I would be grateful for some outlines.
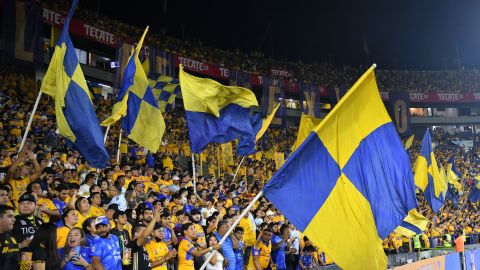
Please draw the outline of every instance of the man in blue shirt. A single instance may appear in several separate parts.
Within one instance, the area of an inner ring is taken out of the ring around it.
[[[59,211],[60,217],[63,213],[63,211],[66,206],[67,208],[67,204],[65,201],[68,196],[69,191],[69,187],[66,183],[62,183],[57,187],[58,197],[53,199],[52,201],[55,206]],[[61,227],[63,226],[63,222],[61,218],[55,222],[56,227]]]
[[[291,245],[290,244],[290,234],[291,234],[289,226],[283,223],[279,231],[273,228],[275,234],[272,239],[272,260],[276,265],[278,270],[286,270],[286,249],[287,251],[291,248],[287,246]],[[277,224],[272,227],[278,226]]]
[[[239,226],[234,229],[233,235],[238,242],[238,247],[234,249],[235,257],[236,255],[236,260],[235,264],[236,266],[236,270],[243,270],[244,263],[243,262],[243,241],[244,229],[241,227]]]
[[[102,216],[95,219],[95,225],[97,233],[100,237],[94,240],[91,247],[92,251],[92,257],[93,265],[95,269],[116,270],[121,270],[122,268],[120,249],[119,242],[117,236],[110,234],[110,229],[108,217]]]
[[[238,241],[235,237],[229,236],[222,245],[222,253],[225,259],[228,263],[226,267],[225,266],[225,270],[236,270],[236,257],[234,251],[234,249],[238,249]],[[217,231],[215,234],[219,242],[221,240],[228,230],[229,226],[228,222],[224,220],[218,222]]]

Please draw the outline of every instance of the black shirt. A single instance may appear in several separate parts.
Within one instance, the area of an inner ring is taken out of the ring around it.
[[[110,233],[118,237],[121,255],[123,256],[123,251],[125,247],[129,247],[130,243],[130,237],[128,231],[124,229],[124,230],[121,231],[116,227],[110,231]]]
[[[24,241],[25,239],[34,235],[38,227],[43,224],[42,220],[36,217],[29,218],[21,215],[17,215],[15,218],[15,222],[13,228],[12,233],[18,244]],[[31,247],[26,248],[22,249],[22,251],[31,251]]]
[[[0,234],[0,264],[2,269],[19,269],[20,257],[20,251],[17,242],[13,236],[8,233]]]
[[[132,263],[128,266],[124,268],[129,270],[134,269],[139,269],[146,270],[151,269],[150,260],[147,252],[144,246],[138,246],[135,239],[130,242],[130,246],[132,254]],[[136,265],[136,268],[133,267]]]

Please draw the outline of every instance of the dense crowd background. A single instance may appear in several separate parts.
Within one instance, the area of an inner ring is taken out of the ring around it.
[[[329,62],[319,63],[288,62],[266,57],[261,51],[243,52],[237,49],[233,51],[228,51],[208,46],[197,40],[191,40],[187,38],[179,39],[166,34],[166,30],[159,33],[150,32],[146,39],[145,44],[154,44],[165,51],[177,54],[200,61],[213,64],[233,70],[239,70],[262,75],[269,75],[271,69],[287,70],[293,72],[295,81],[312,83],[342,89],[349,89],[357,79],[362,75],[366,68],[361,66],[356,67],[350,66],[338,67]],[[381,91],[434,92],[450,93],[459,92],[480,92],[480,70],[466,70],[462,68],[455,70],[430,71],[392,70],[382,70],[381,66],[376,72],[378,85]],[[75,14],[76,17],[121,37],[140,37],[144,30],[91,10],[84,9],[80,7]],[[39,1],[43,6],[59,12],[66,13],[70,5],[68,1]]]
[[[296,136],[296,129],[270,128],[259,145],[259,152],[247,158],[234,182],[232,178],[240,158],[234,155],[235,163],[228,165],[219,145],[211,144],[197,159],[197,195],[193,187],[187,126],[183,109],[177,106],[165,114],[167,129],[158,153],[152,154],[124,137],[118,149],[119,127],[113,125],[107,138],[106,147],[111,156],[111,167],[98,171],[88,165],[77,152],[71,149],[57,133],[53,102],[47,97],[43,98],[35,115],[30,135],[23,150],[17,151],[28,120],[38,86],[30,77],[21,74],[2,72],[0,76],[0,204],[12,207],[15,217],[11,234],[20,247],[22,267],[37,269],[103,269],[131,269],[135,264],[142,269],[197,269],[214,248],[220,251],[207,269],[244,269],[307,269],[333,263],[326,255],[298,231],[263,197],[243,219],[234,234],[221,247],[216,244],[239,214],[278,168],[274,155],[279,152],[287,159]],[[475,153],[466,151],[450,143],[452,138],[473,139],[473,133],[464,131],[451,135],[438,128],[434,131],[435,151],[438,164],[446,169],[453,156],[459,175],[457,181],[461,188],[449,187],[453,195],[438,214],[433,214],[420,193],[417,198],[420,206],[418,210],[430,220],[427,230],[421,235],[406,237],[393,233],[384,240],[385,252],[389,254],[438,247],[450,248],[461,230],[467,243],[477,243],[480,230],[480,218],[476,204],[468,201],[467,196],[477,174],[479,161]],[[100,122],[109,115],[113,100],[95,99],[94,104]],[[416,139],[409,151],[413,165],[420,150],[421,141]],[[3,230],[0,234],[0,244],[7,233]],[[7,210],[0,207],[0,216]],[[117,163],[117,150],[121,157]]]
[[[247,205],[280,166],[274,157],[280,154],[287,159],[296,137],[296,129],[270,128],[259,144],[258,153],[247,158],[233,179],[240,158],[233,153],[233,162],[227,161],[228,157],[219,145],[211,143],[204,152],[196,157],[196,186],[193,185],[191,154],[184,111],[180,105],[164,114],[167,130],[157,153],[151,153],[124,137],[120,140],[119,124],[112,126],[107,136],[106,147],[111,156],[110,167],[102,170],[91,168],[78,152],[70,148],[57,133],[53,99],[43,97],[35,116],[26,146],[19,152],[19,147],[39,86],[29,75],[7,72],[3,69],[0,73],[0,252],[0,264],[7,269],[198,269],[213,250],[219,250],[206,269],[317,269],[321,266],[334,263],[322,250],[316,247],[279,213],[264,197],[243,217],[234,232],[221,247],[218,242]],[[466,199],[479,171],[480,161],[475,153],[450,144],[451,138],[474,139],[471,132],[449,134],[438,128],[434,133],[435,149],[438,164],[447,169],[449,161],[454,160],[458,176],[449,187],[449,199],[437,214],[432,213],[422,194],[418,194],[419,211],[430,220],[425,233],[408,238],[392,232],[383,242],[385,253],[392,254],[439,247],[452,248],[459,237],[467,243],[479,243],[480,217],[477,204]],[[343,88],[349,88],[363,71],[364,67],[337,67],[328,63],[294,63],[268,59],[261,52],[243,53],[238,50],[229,52],[203,45],[198,41],[180,40],[161,33],[151,33],[147,40],[167,51],[233,69],[266,74],[273,68],[294,71],[295,79]],[[438,92],[477,92],[479,88],[479,72],[475,70],[437,71],[381,71],[376,72],[380,89],[385,91]],[[142,30],[110,18],[80,8],[76,16],[118,35],[139,37]],[[107,118],[111,111],[113,100],[96,98],[94,104],[99,120]],[[65,11],[68,7],[61,1],[41,1],[43,5],[57,11]],[[420,151],[421,141],[417,138],[409,151],[412,167]]]

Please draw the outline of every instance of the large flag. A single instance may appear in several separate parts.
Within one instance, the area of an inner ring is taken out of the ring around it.
[[[238,138],[242,138],[237,146],[237,154],[242,155],[248,155],[255,152],[255,135],[251,121],[251,107],[259,105],[254,94],[251,90],[242,87],[234,86],[225,86],[211,79],[196,77],[185,72],[180,65],[179,77],[186,115],[192,152],[197,153],[202,152],[210,142],[225,143],[234,140]]]
[[[417,234],[420,234],[424,232],[428,224],[429,220],[421,214],[415,209],[411,209],[413,210],[410,210],[407,216],[403,221],[395,230],[395,232],[407,237],[411,237]]]
[[[319,125],[322,120],[323,119],[313,117],[313,116],[306,114],[302,113],[301,116],[300,122],[295,143],[292,147],[292,152],[296,150],[303,142],[309,135],[315,127]]]
[[[429,129],[427,129],[423,138],[420,155],[419,155],[415,164],[415,183],[419,189],[423,191],[427,202],[435,214],[442,207],[446,194],[447,186],[442,182],[433,150],[433,147],[430,135]]]
[[[102,125],[107,126],[112,124],[122,118],[121,126],[129,138],[154,153],[158,151],[165,129],[165,123],[156,99],[154,96],[146,75],[139,59],[139,53],[149,27],[147,27],[135,49],[130,57],[123,76],[123,82],[121,90],[118,95],[116,104],[114,105],[111,116],[102,122]]]
[[[60,36],[55,46],[55,50],[41,87],[41,91],[47,94],[55,99],[55,111],[58,129],[61,135],[74,145],[91,165],[96,168],[105,168],[108,164],[109,156],[105,148],[102,130],[100,126],[93,107],[89,90],[71,40],[68,32],[69,24],[78,0],[74,0],[67,16]]]
[[[410,210],[417,207],[413,177],[408,158],[395,128],[382,102],[375,79],[374,65],[359,79],[337,105],[315,129],[264,187],[265,195],[282,213],[289,220],[342,268],[347,269],[386,269],[387,259],[382,248],[382,240],[400,224]]]
[[[180,91],[179,80],[172,77],[164,75],[151,76],[153,77],[149,81],[150,87],[151,87],[155,97],[158,99],[158,104],[161,111],[164,112],[169,109],[170,109]]]
[[[279,103],[268,116],[264,119],[260,118],[261,114],[260,113],[256,113],[252,118],[252,124],[254,131],[256,135],[256,141],[257,141],[263,136],[270,125],[275,115],[281,104]]]

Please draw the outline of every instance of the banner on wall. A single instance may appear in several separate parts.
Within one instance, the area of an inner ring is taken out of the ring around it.
[[[276,114],[275,118],[272,120],[271,125],[285,127],[287,126],[286,119],[285,93],[285,91],[283,80],[274,79],[270,78],[263,78],[263,97],[262,101],[263,113],[264,116],[269,115],[279,102],[281,105]]]

